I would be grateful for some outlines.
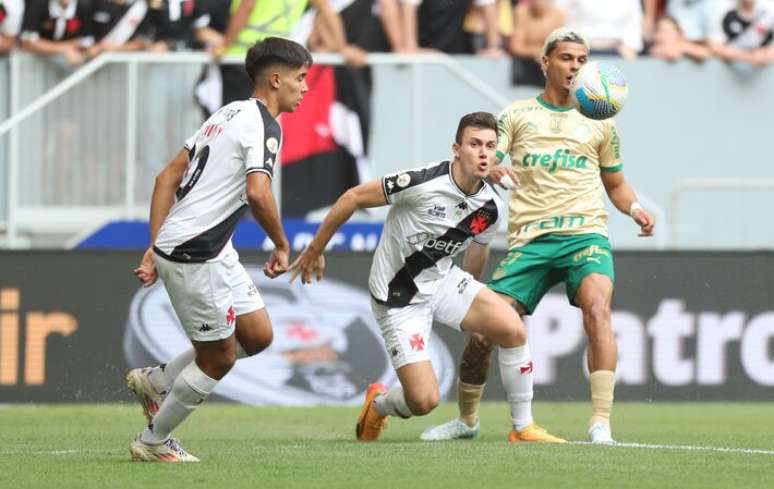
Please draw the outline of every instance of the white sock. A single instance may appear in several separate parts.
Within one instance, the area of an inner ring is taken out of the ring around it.
[[[502,383],[507,394],[507,398],[510,405],[512,422],[515,430],[522,430],[533,422],[531,407],[533,395],[533,366],[529,347],[526,343],[522,346],[511,348],[499,347],[498,358]]]
[[[389,390],[387,393],[378,395],[374,400],[374,405],[378,413],[383,416],[396,416],[406,419],[412,416],[411,412],[406,403],[404,395],[403,389],[399,384]]]
[[[148,377],[151,384],[159,394],[165,395],[172,386],[175,380],[183,369],[195,360],[195,350],[192,348],[182,353],[167,363],[152,368]],[[238,341],[236,343],[236,356],[238,360],[249,356]]]
[[[236,356],[237,360],[249,357],[250,356],[244,349],[241,344],[237,341],[236,342]]]
[[[164,400],[152,422],[141,435],[141,440],[147,443],[160,443],[168,439],[173,429],[182,423],[190,413],[194,411],[207,398],[217,385],[218,381],[207,376],[194,361],[187,365],[175,381],[168,396]]]
[[[184,368],[194,361],[195,357],[195,350],[192,348],[175,357],[167,363],[152,368],[148,377],[152,385],[160,395],[165,395],[172,386],[175,380]]]

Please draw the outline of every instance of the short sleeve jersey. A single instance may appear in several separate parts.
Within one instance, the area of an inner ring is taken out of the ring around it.
[[[150,36],[150,19],[147,13],[147,3],[143,0],[94,0],[94,24],[96,41],[100,41],[108,35],[121,24],[121,28],[130,31],[124,37],[128,37],[127,41],[139,38],[146,38]]]
[[[53,41],[66,41],[78,39],[85,48],[94,43],[93,30],[93,9],[90,0],[74,0],[64,7],[56,0],[30,0],[26,4],[21,36],[21,40],[33,42],[42,39]]]
[[[383,232],[375,254],[369,278],[369,289],[372,296],[378,303],[392,308],[429,301],[453,264],[452,259],[469,246],[472,241],[487,245],[496,232],[498,219],[504,214],[504,202],[498,193],[486,182],[476,193],[467,196],[454,182],[451,170],[453,163],[446,161],[429,166],[388,175],[381,179],[387,202],[392,206],[385,221]]]
[[[504,110],[498,118],[498,156],[502,161],[506,154],[510,156],[512,168],[520,180],[520,186],[511,194],[509,206],[509,244],[510,248],[522,246],[541,235],[550,233],[571,234],[598,233],[607,236],[607,215],[603,201],[603,185],[599,173],[621,171],[623,166],[620,153],[620,142],[613,119],[598,121],[586,118],[574,109],[555,107],[539,97],[515,102]]]
[[[251,172],[263,172],[271,178],[282,138],[281,128],[263,104],[255,99],[231,102],[215,112],[185,144],[189,154],[189,163],[181,184],[176,193],[176,200],[160,229],[154,247],[155,252],[168,259],[180,262],[200,262],[220,260],[231,247],[230,240],[237,223],[247,208],[246,177]]]
[[[25,5],[23,0],[0,0],[0,36],[16,37],[20,32]]]

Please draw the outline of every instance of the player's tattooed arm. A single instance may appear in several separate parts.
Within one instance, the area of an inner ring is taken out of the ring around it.
[[[297,276],[301,273],[302,283],[310,283],[313,275],[318,281],[322,279],[325,264],[322,258],[323,251],[330,240],[338,229],[359,209],[383,206],[387,204],[386,197],[382,188],[381,180],[373,180],[349,189],[339,198],[326,216],[313,239],[290,267],[291,276],[290,281],[294,281]]]

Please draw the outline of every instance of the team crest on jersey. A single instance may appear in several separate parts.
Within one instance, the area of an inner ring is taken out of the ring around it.
[[[551,120],[549,126],[550,131],[556,134],[560,133],[562,130],[562,119],[558,117],[555,116],[551,118]]]
[[[269,137],[266,141],[266,147],[272,154],[276,154],[279,149],[279,141],[274,137]]]
[[[492,213],[489,211],[484,209],[480,209],[473,218],[470,224],[470,229],[471,233],[475,236],[480,234],[484,232],[491,224],[490,219],[491,221]]]

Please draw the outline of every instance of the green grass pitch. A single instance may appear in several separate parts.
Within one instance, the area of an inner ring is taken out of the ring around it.
[[[703,404],[648,404],[620,403],[614,407],[614,434],[621,442],[665,445],[661,447],[521,444],[510,446],[504,441],[508,428],[506,404],[488,403],[482,407],[482,433],[476,440],[441,443],[420,442],[417,437],[425,427],[448,419],[457,412],[454,404],[445,404],[427,417],[408,420],[393,419],[380,442],[365,444],[354,441],[354,421],[359,408],[259,408],[215,403],[206,405],[187,420],[177,434],[185,448],[202,459],[200,464],[170,465],[131,463],[127,445],[144,424],[139,406],[127,403],[120,405],[0,406],[0,488],[110,488],[131,487],[154,488],[393,488],[397,489],[462,488],[471,489],[508,488],[774,488],[774,405],[769,403]],[[584,426],[589,407],[587,403],[537,403],[535,409],[538,421],[553,432],[572,440],[585,441]],[[724,447],[735,450],[721,451],[694,447]]]

